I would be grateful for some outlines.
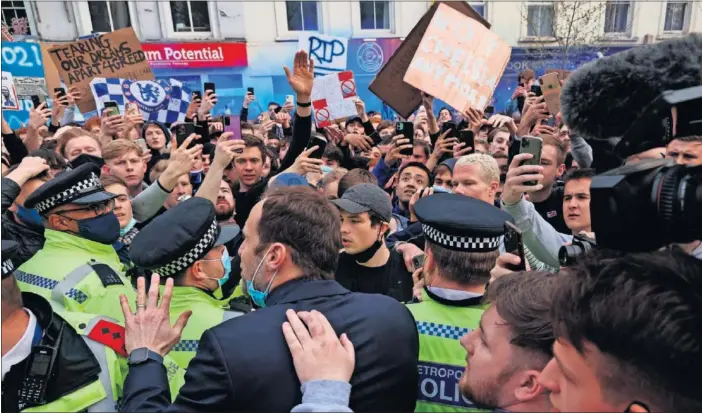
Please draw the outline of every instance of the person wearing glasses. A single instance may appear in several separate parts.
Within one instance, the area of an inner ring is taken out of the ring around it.
[[[120,225],[117,217],[113,211],[116,195],[105,191],[100,179],[100,167],[91,163],[87,163],[58,175],[35,190],[24,200],[24,207],[36,210],[44,227],[45,244],[41,250],[15,272],[18,284],[23,292],[32,292],[40,295],[68,311],[88,313],[110,317],[120,322],[124,319],[119,302],[119,295],[136,298],[134,290],[124,274],[124,268],[112,245],[120,237]]]

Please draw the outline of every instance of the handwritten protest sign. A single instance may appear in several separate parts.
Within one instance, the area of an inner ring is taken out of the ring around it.
[[[314,71],[316,76],[321,76],[346,70],[347,66],[348,52],[348,39],[346,38],[315,34],[306,33],[300,34],[298,44],[298,50],[303,50],[307,51],[309,56],[315,63]]]
[[[354,101],[356,100],[357,96],[355,80],[351,71],[342,72],[321,77],[315,79],[312,94],[312,104],[314,111],[316,124],[318,128],[323,128],[329,126],[335,121],[358,115],[357,114]]]
[[[154,80],[154,75],[132,27],[127,27],[116,31],[54,47],[48,51],[52,61],[56,66],[62,79],[69,88],[75,86],[80,90],[82,97],[77,103],[81,113],[95,110],[96,106],[89,88],[90,81],[95,78],[123,78],[137,80]]]
[[[54,47],[60,45],[60,44],[45,43],[43,42],[39,45],[43,64],[44,78],[46,82],[47,90],[52,91],[56,88],[65,87],[63,85],[57,68],[50,56],[49,50]]]
[[[490,24],[464,1],[454,1],[442,2],[435,2],[409,33],[403,42],[397,49],[369,86],[369,90],[377,96],[404,118],[408,118],[421,104],[421,91],[403,81],[404,76],[410,64],[424,34],[439,5],[444,4],[473,19],[489,29]]]
[[[494,33],[470,18],[443,4],[437,10],[426,32],[404,77],[405,82],[444,101],[456,109],[462,112],[472,107],[482,111],[487,105],[498,82],[509,60],[511,48]]]
[[[1,89],[2,109],[5,110],[19,110],[19,104],[13,80],[12,74],[9,72],[3,72],[1,73],[2,77]]]

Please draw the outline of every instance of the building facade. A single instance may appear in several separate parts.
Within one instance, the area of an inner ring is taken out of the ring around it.
[[[282,102],[290,90],[281,67],[291,64],[299,33],[310,32],[349,37],[348,69],[354,71],[360,96],[366,101],[368,109],[379,110],[388,109],[366,88],[374,76],[429,7],[433,1],[235,1],[2,1],[2,20],[14,35],[24,33],[41,41],[54,43],[71,41],[94,32],[105,32],[132,26],[150,58],[156,78],[176,78],[197,91],[204,82],[215,82],[220,99],[215,112],[237,112],[248,87],[254,87],[258,102],[251,110],[253,116],[270,101]],[[512,58],[496,91],[493,104],[500,110],[509,99],[519,71],[529,67],[541,71],[562,61],[564,68],[571,69],[602,54],[608,54],[640,44],[702,31],[702,3],[694,1],[610,1],[598,3],[578,2],[588,9],[576,10],[587,18],[587,31],[583,20],[574,21],[575,10],[568,9],[571,1],[488,1],[468,2],[491,23],[492,29],[513,47]],[[560,33],[567,28],[575,29],[576,37],[564,38]]]

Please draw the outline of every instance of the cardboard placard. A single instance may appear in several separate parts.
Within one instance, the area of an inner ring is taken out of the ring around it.
[[[346,38],[310,33],[301,33],[298,42],[298,50],[304,50],[308,52],[309,58],[313,60],[315,65],[314,70],[316,76],[322,76],[337,72],[343,71],[347,69],[348,50],[348,39]]]
[[[421,104],[421,92],[414,87],[404,82],[403,79],[422,38],[429,24],[439,5],[444,4],[477,21],[484,26],[489,29],[491,25],[465,2],[461,1],[452,1],[448,2],[436,1],[418,22],[369,86],[369,90],[404,118],[408,118]]]
[[[53,89],[63,87],[59,73],[49,53],[49,49],[50,49],[61,44],[45,43],[41,42],[40,45],[44,74],[47,90],[52,92],[53,97]]]
[[[65,84],[70,88],[74,86],[78,88],[82,96],[77,104],[81,112],[85,113],[96,109],[96,105],[89,87],[91,80],[95,78],[122,78],[136,80],[155,80],[154,75],[132,27],[128,27],[123,29],[70,43],[58,45],[48,50],[50,56]]]
[[[355,80],[351,71],[345,71],[340,73],[332,74],[315,79],[311,98],[317,127],[322,128],[329,126],[336,121],[341,120],[358,115],[354,103],[357,97]]]
[[[12,74],[9,72],[2,72],[1,92],[2,108],[4,110],[19,110],[19,103],[17,95],[15,88]]]
[[[511,55],[511,47],[495,34],[476,21],[442,3],[437,9],[404,76],[405,82],[431,95],[444,101],[461,113],[471,107],[482,111],[489,102],[495,87],[502,75]]]

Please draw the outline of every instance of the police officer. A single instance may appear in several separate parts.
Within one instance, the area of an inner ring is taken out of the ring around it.
[[[121,293],[132,299],[136,297],[134,290],[124,275],[123,267],[112,245],[120,236],[119,222],[113,211],[115,194],[105,191],[99,179],[100,169],[94,164],[88,163],[60,174],[34,191],[25,201],[25,208],[36,209],[42,218],[45,228],[45,245],[39,252],[16,271],[15,275],[22,290],[36,293],[71,311],[103,315],[120,321],[124,320],[118,298]]]
[[[54,312],[49,302],[41,296],[30,292],[21,293],[12,274],[20,263],[17,242],[2,240],[2,324],[3,339],[2,354],[2,410],[7,411],[21,411],[26,410],[36,412],[83,411],[98,412],[117,411],[116,403],[122,393],[122,385],[126,376],[126,362],[120,362],[120,356],[126,356],[124,345],[124,328],[104,317],[84,313],[64,312],[59,315]]]
[[[419,387],[416,411],[462,411],[476,407],[460,393],[458,384],[465,367],[466,353],[459,341],[460,337],[477,328],[482,314],[487,306],[483,301],[486,285],[490,278],[490,271],[495,264],[504,229],[504,222],[512,219],[508,214],[481,200],[456,194],[441,193],[422,198],[415,204],[415,213],[422,227],[425,238],[425,257],[422,272],[425,283],[420,302],[407,304],[415,319],[420,338],[419,367]],[[456,213],[463,210],[469,213]]]
[[[220,300],[213,295],[228,281],[231,269],[231,259],[224,244],[230,241],[239,233],[238,227],[228,226],[220,227],[217,222],[215,206],[205,198],[195,197],[182,202],[156,218],[137,235],[131,244],[131,258],[136,266],[151,270],[163,277],[170,277],[174,279],[174,286],[170,314],[174,324],[180,314],[187,310],[192,311],[192,315],[178,343],[169,354],[184,370],[196,353],[201,335],[208,329],[224,321],[241,315],[246,311],[230,311],[228,300]]]

